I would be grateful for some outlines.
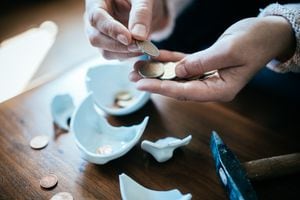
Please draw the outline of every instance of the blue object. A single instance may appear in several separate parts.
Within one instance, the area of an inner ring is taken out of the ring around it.
[[[222,184],[227,191],[229,196],[229,200],[257,200],[256,194],[248,178],[247,177],[246,172],[236,157],[224,143],[215,131],[213,131],[211,136],[210,145],[211,151],[215,162],[217,175],[218,175]]]

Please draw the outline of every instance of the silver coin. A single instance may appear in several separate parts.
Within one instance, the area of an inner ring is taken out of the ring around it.
[[[120,108],[124,108],[129,106],[133,104],[135,100],[136,99],[131,99],[127,100],[120,100],[116,101],[116,105]]]
[[[96,149],[96,153],[99,154],[103,155],[112,153],[112,149],[111,145],[104,145],[102,146],[101,146]]]
[[[49,137],[45,135],[39,135],[41,136],[37,136],[32,139],[31,138],[30,144],[31,148],[36,149],[41,149],[47,146],[47,145],[49,141]]]
[[[166,63],[163,65],[164,69],[164,74],[160,77],[159,78],[163,80],[170,80],[176,78],[175,68],[177,63],[173,62],[169,62],[167,63]]]
[[[205,72],[200,78],[199,76],[199,80],[204,80],[212,76],[214,76],[218,74],[218,71],[217,70],[213,70],[211,71]]]
[[[119,92],[115,95],[115,97],[116,101],[120,100],[124,100],[124,101],[132,99],[133,96],[132,95],[129,91],[121,91]]]
[[[136,41],[137,46],[139,47],[142,52],[148,55],[155,57],[159,56],[160,53],[157,47],[150,41]]]
[[[66,192],[60,192],[58,193],[53,196],[52,197],[50,200],[73,200],[73,197],[70,193]]]
[[[163,75],[164,73],[164,68],[162,63],[158,62],[154,62],[148,61],[150,62],[147,62],[142,66],[138,69],[140,75],[145,78],[157,78]]]

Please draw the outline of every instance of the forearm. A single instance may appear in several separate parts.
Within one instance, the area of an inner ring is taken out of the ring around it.
[[[281,16],[285,18],[290,24],[293,32],[293,37],[294,44],[289,48],[292,48],[293,52],[291,54],[288,58],[283,60],[285,62],[280,62],[278,58],[278,57],[273,60],[266,66],[273,70],[279,72],[283,73],[286,72],[300,72],[300,4],[290,4],[284,5],[276,4],[272,4],[267,7],[260,12],[259,17],[272,16]],[[292,49],[285,49],[286,52],[290,51]]]

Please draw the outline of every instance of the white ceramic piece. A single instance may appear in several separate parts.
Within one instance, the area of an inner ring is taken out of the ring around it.
[[[146,188],[143,186],[139,184],[132,179],[130,177],[123,173],[123,174],[119,175],[119,181],[122,200],[135,200],[139,199],[148,200],[189,200],[193,197],[192,196],[191,194],[187,194],[183,195],[180,191],[176,189],[165,191],[157,191]]]
[[[104,164],[112,160],[122,156],[128,152],[138,142],[141,137],[148,122],[148,117],[146,117],[141,124],[125,127],[126,126],[117,127],[111,126],[107,121],[105,117],[101,115],[95,110],[94,102],[92,97],[90,93],[83,101],[75,111],[71,120],[71,130],[75,137],[75,141],[81,152],[83,158],[92,163],[99,164]],[[101,152],[106,152],[103,154],[99,153],[99,149],[100,148],[109,147],[111,151],[100,151]]]
[[[69,130],[69,121],[75,109],[75,108],[72,97],[70,95],[66,94],[61,94],[63,95],[58,95],[54,97],[51,103],[51,112],[53,120],[54,121],[56,125],[65,130]]]
[[[150,93],[142,91],[137,90],[135,84],[130,81],[128,77],[129,74],[132,70],[132,65],[128,62],[119,62],[121,63],[96,65],[88,70],[86,78],[86,86],[88,90],[92,94],[95,104],[102,110],[107,113],[111,115],[124,115],[132,113],[141,108],[150,98]],[[129,91],[133,98],[133,100],[131,104],[123,108],[118,108],[113,106],[115,102],[116,93],[117,94],[122,91]]]
[[[183,139],[173,138],[175,137],[169,137],[157,140],[156,142],[152,142],[147,140],[142,141],[141,148],[149,153],[159,162],[164,162],[168,160],[173,156],[173,152],[176,148],[189,144],[192,138],[191,134]]]

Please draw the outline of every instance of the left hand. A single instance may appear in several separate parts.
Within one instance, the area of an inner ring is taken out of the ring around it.
[[[137,89],[152,92],[182,100],[191,100],[203,102],[208,101],[231,101],[236,95],[260,69],[264,67],[268,62],[274,58],[284,60],[293,54],[295,43],[292,30],[289,23],[283,17],[273,16],[272,17],[256,18],[250,18],[242,20],[234,24],[226,30],[223,34],[210,48],[190,55],[186,55],[173,52],[163,51],[158,59],[161,61],[180,61],[176,67],[176,75],[180,78],[186,78],[196,76],[212,70],[218,70],[219,76],[213,76],[202,81],[198,80],[183,82],[153,79],[144,79],[137,73],[137,69],[141,63],[136,63],[135,70],[130,76],[131,80],[137,82]]]

